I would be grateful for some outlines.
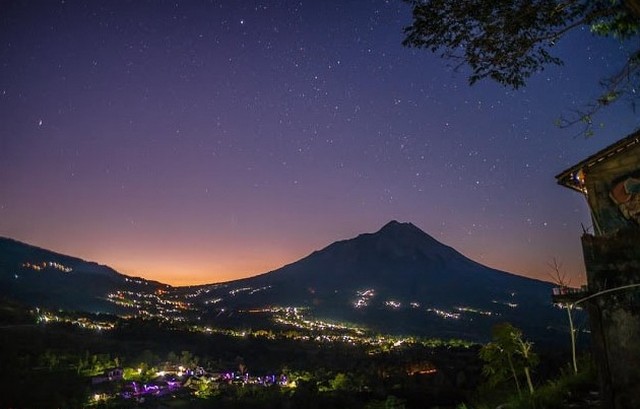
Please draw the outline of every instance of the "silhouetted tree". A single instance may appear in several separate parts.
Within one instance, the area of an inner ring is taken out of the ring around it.
[[[640,33],[640,3],[636,0],[489,0],[467,1],[432,0],[405,0],[413,8],[413,20],[411,25],[405,28],[406,36],[402,44],[410,47],[425,48],[442,56],[459,62],[458,67],[466,63],[471,69],[469,80],[471,84],[485,78],[490,78],[508,87],[517,88],[523,86],[531,75],[542,70],[549,65],[561,65],[563,60],[551,54],[551,50],[561,38],[573,30],[585,27],[596,35],[613,37],[625,40],[638,37]],[[592,116],[601,108],[609,105],[624,95],[630,96],[635,104],[637,87],[640,83],[640,49],[635,49],[629,56],[625,65],[615,74],[602,82],[603,90],[601,96],[571,117],[559,119],[559,126],[568,126],[580,123],[584,125],[583,133],[590,135],[593,131]]]
[[[484,346],[480,351],[480,357],[484,362],[483,373],[487,376],[490,383],[495,385],[513,378],[519,395],[521,393],[521,389],[518,377],[520,372],[524,373],[530,393],[534,391],[533,384],[531,378],[531,369],[537,365],[538,359],[536,355],[532,350],[532,343],[524,339],[521,331],[508,323],[495,325],[492,331],[492,341]]]
[[[574,326],[572,311],[574,306],[574,303],[567,303],[561,306],[566,308],[568,316],[572,354],[572,364],[575,375],[578,373],[576,351],[576,330]],[[550,276],[555,284],[562,288],[570,287],[571,280],[567,278],[566,272],[562,271],[562,264],[557,261],[554,257],[551,262],[547,263],[553,272]]]

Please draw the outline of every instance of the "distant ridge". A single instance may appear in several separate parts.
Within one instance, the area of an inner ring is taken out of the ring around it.
[[[165,288],[170,287],[158,282],[124,275],[109,267],[20,242],[11,238],[0,237],[0,282],[3,294],[29,305],[65,309],[115,313],[122,312],[121,308],[105,300],[108,294],[120,289]]]
[[[119,291],[141,294],[154,294],[158,289],[173,300],[183,300],[199,311],[198,320],[215,322],[228,315],[239,321],[243,311],[290,306],[305,308],[313,315],[331,320],[347,321],[381,332],[473,339],[487,339],[494,323],[508,321],[541,338],[550,337],[565,325],[563,314],[551,304],[551,284],[486,267],[466,257],[451,247],[443,244],[413,224],[392,220],[374,233],[363,233],[354,238],[337,241],[297,261],[280,268],[251,278],[199,286],[176,287],[120,274],[111,268],[4,238],[0,238],[0,282],[3,294],[29,304],[89,311],[114,312],[133,311],[109,301],[109,295]],[[63,266],[47,265],[40,271],[35,271],[31,266],[49,262]]]

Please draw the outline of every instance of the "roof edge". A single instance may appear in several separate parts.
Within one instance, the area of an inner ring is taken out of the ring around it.
[[[581,186],[576,179],[576,173],[582,169],[591,167],[598,163],[602,162],[610,157],[630,148],[640,143],[640,128],[626,137],[601,150],[582,161],[561,172],[555,176],[557,183],[564,186],[580,192],[583,191]]]

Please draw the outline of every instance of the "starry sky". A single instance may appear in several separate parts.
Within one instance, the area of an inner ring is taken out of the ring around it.
[[[639,124],[637,113],[620,103],[596,118],[604,123],[593,138],[575,137],[579,129],[558,129],[553,120],[598,95],[598,80],[615,72],[629,51],[615,40],[596,38],[583,29],[559,41],[555,51],[566,63],[561,67],[550,67],[532,78],[524,89],[513,91],[490,81],[468,86],[465,69],[455,72],[452,63],[425,51],[402,48],[402,28],[410,23],[410,8],[399,0],[264,1],[65,1],[4,1],[0,3],[0,235],[112,266],[122,272],[177,285],[217,282],[255,275],[294,261],[337,240],[375,231],[391,219],[411,222],[444,243],[485,265],[522,275],[549,280],[547,263],[556,257],[576,285],[584,281],[580,244],[581,224],[591,226],[587,206],[581,195],[556,185],[554,175],[632,132]]]

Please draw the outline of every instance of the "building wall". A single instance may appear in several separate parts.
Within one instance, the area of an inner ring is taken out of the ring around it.
[[[588,301],[587,307],[589,311],[593,345],[601,382],[604,407],[619,409],[636,409],[640,407],[640,287],[618,290],[595,297]],[[629,228],[604,236],[583,235],[582,242],[589,288],[593,294],[603,291],[640,283],[640,228]]]
[[[589,290],[592,295],[612,289],[585,302],[590,318],[594,356],[598,365],[603,403],[603,407],[617,409],[640,409],[640,363],[640,345],[640,288],[619,288],[640,283],[640,143],[632,147],[605,158],[595,165],[583,168],[585,187],[594,225],[594,235],[587,234],[581,237]]]
[[[596,235],[612,233],[620,229],[631,227],[640,227],[640,213],[635,217],[626,217],[634,214],[633,209],[630,213],[628,208],[637,207],[640,212],[640,192],[632,194],[630,201],[622,204],[616,202],[613,197],[620,197],[625,183],[632,188],[636,185],[634,181],[640,181],[640,143],[591,167],[585,169],[585,187],[587,188],[589,205],[594,223],[594,231]],[[627,208],[626,215],[620,209]]]

